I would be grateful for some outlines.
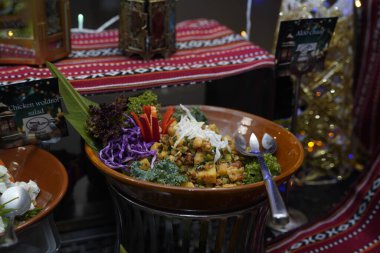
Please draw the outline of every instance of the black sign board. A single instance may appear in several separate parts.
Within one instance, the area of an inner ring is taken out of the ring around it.
[[[17,83],[0,86],[0,148],[5,148],[14,147],[42,142],[57,142],[63,136],[67,136],[67,126],[63,115],[61,103],[61,98],[59,94],[58,83],[56,78],[45,79],[27,82]]]
[[[337,20],[337,17],[332,17],[330,18],[318,18],[282,21],[280,25],[275,56],[276,58],[276,70],[277,76],[288,76],[292,74],[292,67],[297,64],[312,65],[317,67],[323,65],[324,60],[328,49],[329,43],[333,34]]]

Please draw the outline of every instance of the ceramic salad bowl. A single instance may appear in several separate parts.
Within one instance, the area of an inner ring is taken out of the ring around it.
[[[119,191],[138,202],[148,206],[162,210],[178,210],[192,212],[198,212],[211,213],[237,210],[251,206],[262,200],[266,197],[266,190],[263,182],[261,182],[225,188],[189,188],[165,185],[138,180],[132,177],[128,176],[106,166],[99,158],[96,152],[86,145],[85,151],[91,162],[105,175],[108,182]],[[273,122],[251,114],[236,110],[219,107],[201,105],[200,108],[206,115],[210,123],[215,123],[222,135],[228,135],[232,136],[237,130],[246,132],[249,139],[249,134],[252,130],[260,139],[266,132],[274,137],[278,145],[276,156],[278,161],[281,166],[281,174],[273,178],[278,185],[286,180],[299,169],[303,161],[304,155],[303,147],[296,137],[283,127]]]

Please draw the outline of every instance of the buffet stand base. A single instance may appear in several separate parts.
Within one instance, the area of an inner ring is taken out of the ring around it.
[[[116,207],[116,220],[118,232],[117,239],[117,244],[121,244],[129,252],[139,253],[148,252],[167,253],[171,252],[186,253],[194,252],[201,253],[238,252],[264,252],[264,234],[268,211],[268,205],[265,199],[258,201],[255,205],[236,211],[217,213],[188,212],[184,210],[180,211],[175,211],[161,210],[139,202],[109,183],[111,194]]]

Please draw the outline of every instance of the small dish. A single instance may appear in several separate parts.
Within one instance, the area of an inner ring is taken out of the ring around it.
[[[22,181],[27,182],[31,180],[35,181],[40,188],[40,192],[36,200],[37,206],[43,208],[38,214],[27,220],[17,225],[14,229],[18,232],[37,222],[51,213],[63,197],[66,192],[68,185],[68,176],[65,168],[59,160],[53,155],[46,151],[35,146],[30,145],[11,149],[2,149],[0,152],[0,158],[5,164],[5,165],[16,181]],[[15,161],[18,165],[17,171],[10,169]]]

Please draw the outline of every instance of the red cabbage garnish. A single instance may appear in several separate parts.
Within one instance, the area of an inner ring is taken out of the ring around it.
[[[153,142],[147,143],[143,141],[141,131],[132,118],[126,115],[125,125],[133,127],[123,127],[121,136],[112,140],[108,142],[107,146],[100,150],[99,155],[101,161],[109,167],[115,169],[123,169],[128,170],[128,168],[133,161],[136,161],[146,157],[153,156],[152,163],[155,159],[156,151],[151,151],[150,148],[153,144]]]

